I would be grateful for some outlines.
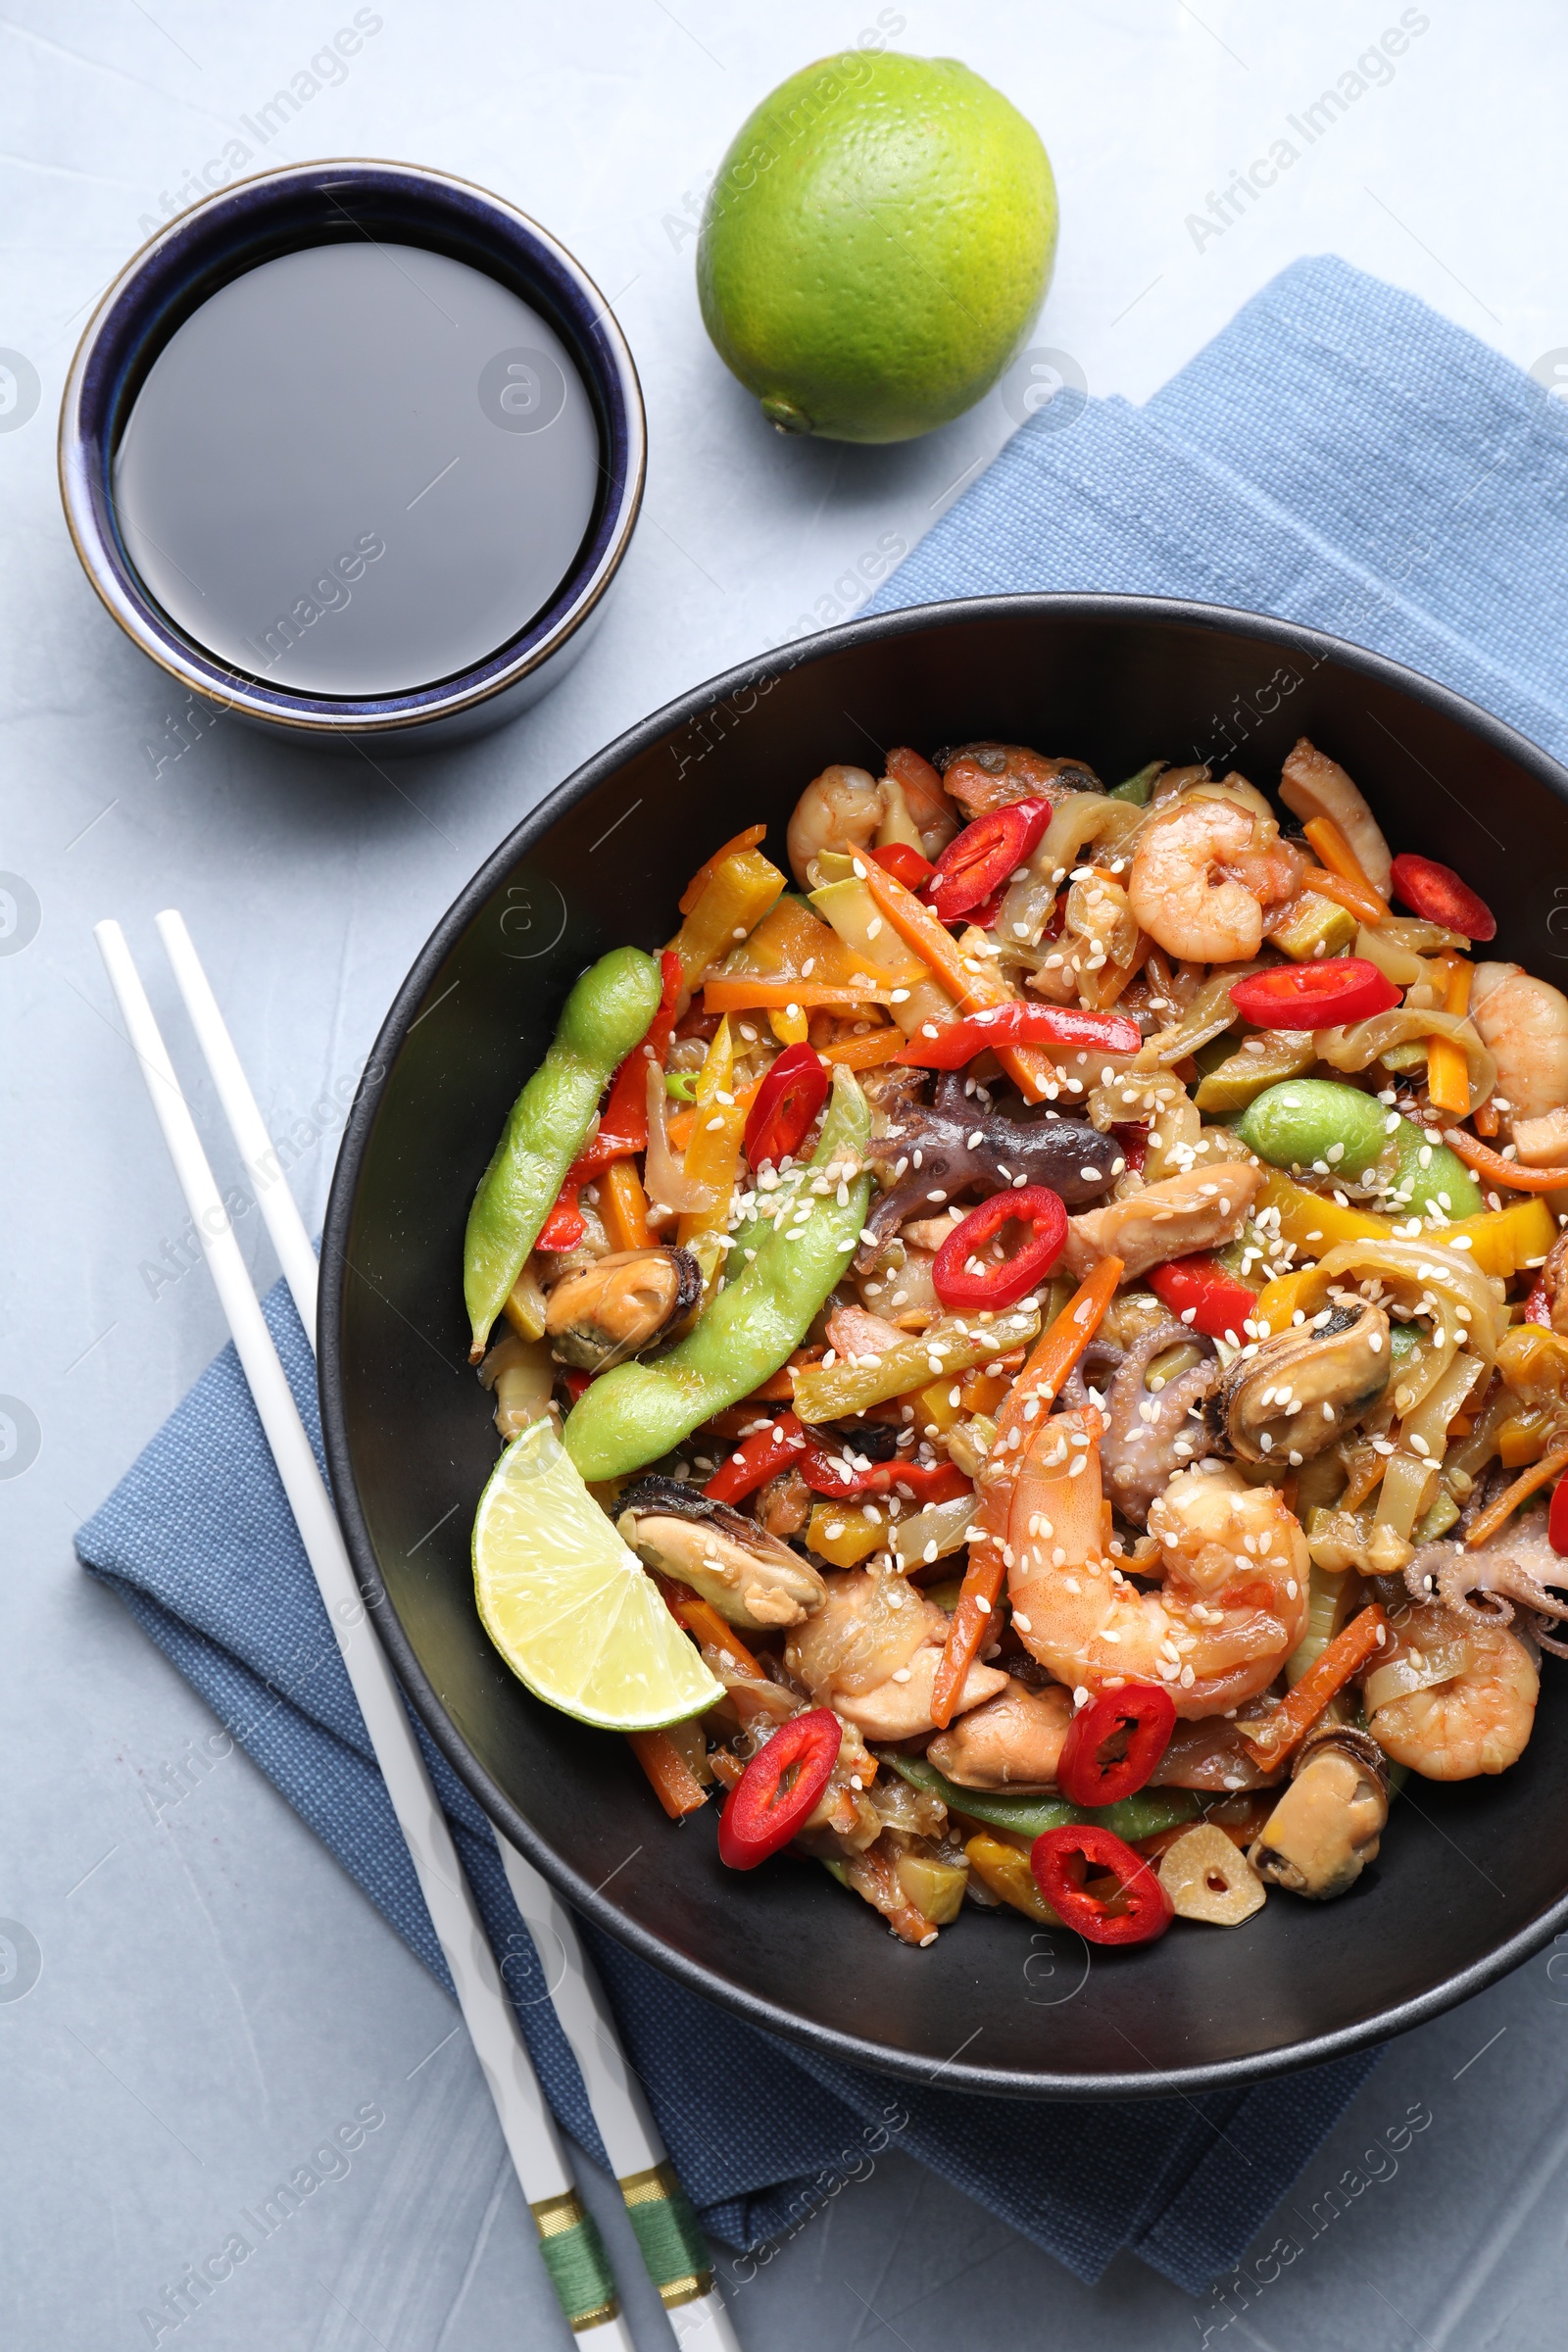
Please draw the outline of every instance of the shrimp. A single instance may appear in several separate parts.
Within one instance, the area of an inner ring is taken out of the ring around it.
[[[940,771],[920,755],[908,747],[895,747],[886,755],[883,788],[891,807],[894,792],[902,794],[905,809],[918,834],[921,853],[934,862],[958,830],[960,818],[946,791]]]
[[[827,851],[849,854],[869,849],[886,813],[886,797],[879,783],[863,768],[836,763],[825,768],[803,792],[791,815],[786,838],[787,854],[797,882],[806,890],[811,887],[810,869],[814,860]]]
[[[1127,899],[1140,925],[1168,955],[1200,962],[1238,962],[1255,957],[1263,937],[1263,906],[1293,895],[1297,863],[1277,842],[1258,844],[1256,816],[1238,800],[1199,797],[1180,800],[1142,832],[1127,882]]]
[[[1164,1581],[1159,1592],[1144,1592],[1128,1580],[1107,1552],[1099,1462],[1100,1412],[1068,1410],[1038,1424],[1013,1491],[1005,1541],[1014,1627],[1030,1652],[1063,1684],[1092,1690],[1129,1681],[1164,1682],[1182,1718],[1209,1716],[1239,1705],[1267,1689],[1306,1630],[1309,1560],[1302,1530],[1273,1486],[1249,1487],[1234,1468],[1205,1463],[1178,1473],[1150,1508],[1150,1530],[1161,1545]]]
[[[1263,1181],[1262,1168],[1243,1161],[1224,1161],[1212,1167],[1201,1165],[1150,1185],[1129,1197],[1069,1219],[1062,1264],[1076,1279],[1083,1279],[1103,1257],[1113,1254],[1124,1260],[1124,1281],[1132,1281],[1157,1263],[1219,1246],[1240,1234],[1249,1209]]]
[[[1505,1102],[1512,1123],[1535,1120],[1568,1102],[1568,1001],[1559,990],[1509,962],[1484,962],[1475,967],[1470,1010],[1475,1026],[1496,1062],[1495,1092],[1499,1109]]]
[[[1458,1780],[1502,1772],[1518,1760],[1531,1736],[1540,1685],[1539,1672],[1523,1641],[1511,1630],[1480,1624],[1468,1616],[1461,1622],[1439,1602],[1418,1603],[1397,1625],[1395,1648],[1380,1651],[1365,1680],[1375,1690],[1377,1676],[1419,1652],[1431,1652],[1460,1634],[1473,1662],[1446,1681],[1388,1700],[1371,1711],[1368,1728],[1387,1756],[1423,1776],[1437,1780]]]

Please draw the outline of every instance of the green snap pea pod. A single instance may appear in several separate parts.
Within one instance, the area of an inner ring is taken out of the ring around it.
[[[662,1456],[714,1413],[742,1399],[785,1363],[845,1270],[867,1215],[871,1179],[864,1173],[815,1194],[810,1183],[833,1164],[859,1163],[869,1135],[869,1106],[853,1073],[840,1067],[816,1151],[789,1214],[774,1227],[756,1227],[756,1255],[727,1278],[690,1333],[657,1361],[624,1363],[591,1383],[566,1420],[563,1436],[566,1451],[586,1481],[596,1482],[627,1474]]]
[[[952,1783],[922,1757],[878,1751],[881,1763],[892,1768],[913,1786],[940,1797],[951,1809],[1031,1839],[1051,1829],[1085,1823],[1102,1826],[1129,1843],[1196,1818],[1200,1808],[1193,1791],[1179,1788],[1145,1789],[1114,1804],[1099,1808],[1081,1808],[1062,1798],[1016,1795],[972,1789]]]
[[[1480,1187],[1450,1148],[1431,1138],[1417,1123],[1391,1113],[1370,1094],[1338,1081],[1290,1078],[1257,1094],[1235,1126],[1240,1140],[1269,1165],[1348,1176],[1353,1183],[1375,1169],[1397,1199],[1389,1202],[1394,1211],[1421,1215],[1431,1206],[1456,1219],[1481,1213],[1485,1205]]]
[[[1257,1095],[1235,1125],[1240,1141],[1269,1164],[1279,1168],[1325,1169],[1359,1181],[1364,1171],[1379,1166],[1387,1144],[1385,1107],[1371,1095],[1338,1081],[1295,1078],[1272,1086]]]
[[[472,1326],[471,1361],[482,1357],[487,1337],[560,1192],[564,1175],[581,1149],[605,1087],[647,1031],[662,999],[659,961],[627,946],[607,954],[574,983],[544,1060],[517,1097],[470,1208],[465,1239],[465,1296]]]

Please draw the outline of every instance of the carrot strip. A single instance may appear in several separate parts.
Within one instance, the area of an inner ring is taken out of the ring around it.
[[[731,1672],[758,1681],[766,1679],[761,1665],[710,1601],[678,1583],[661,1576],[656,1578],[662,1595],[676,1621],[701,1646],[715,1650]]]
[[[1303,823],[1303,833],[1330,873],[1358,887],[1383,909],[1378,920],[1387,921],[1390,914],[1389,906],[1370,879],[1341,828],[1327,816],[1316,816]]]
[[[871,860],[865,866],[865,880],[874,902],[906,944],[923,961],[955,1001],[958,1012],[988,1008],[1010,1001],[1009,992],[994,972],[975,968],[975,958],[963,956],[962,948],[929,910],[888,871]],[[1030,1102],[1041,1101],[1054,1077],[1054,1065],[1036,1048],[1004,1046],[996,1049],[999,1061]]]
[[[1489,1140],[1496,1136],[1500,1129],[1500,1118],[1493,1100],[1490,1096],[1473,1113],[1473,1123],[1478,1134]]]
[[[1465,1534],[1465,1544],[1472,1548],[1488,1542],[1528,1496],[1568,1466],[1568,1438],[1560,1439],[1539,1461],[1529,1467],[1477,1518]]]
[[[710,858],[692,878],[677,904],[683,916],[692,911],[716,867],[728,857],[758,847],[765,837],[767,827],[763,822],[748,827],[727,842]]]
[[[651,1239],[647,1222],[648,1199],[632,1157],[613,1160],[596,1180],[600,1214],[613,1252],[649,1248]]]
[[[1568,1168],[1532,1168],[1508,1159],[1459,1129],[1444,1130],[1444,1140],[1472,1170],[1498,1185],[1524,1193],[1544,1193],[1568,1186]]]
[[[1469,1105],[1468,1062],[1462,1048],[1450,1039],[1434,1036],[1428,1040],[1428,1094],[1434,1106],[1462,1119]],[[1447,974],[1445,1010],[1461,1015],[1468,1011],[1473,968],[1459,956],[1445,957]]]
[[[783,1367],[750,1394],[742,1402],[746,1404],[794,1400],[796,1373],[819,1362],[825,1351],[823,1343],[814,1343],[796,1350]]]
[[[624,1735],[669,1819],[677,1820],[704,1807],[708,1795],[665,1732],[655,1730]]]
[[[1048,1409],[1095,1334],[1125,1269],[1120,1258],[1102,1259],[1041,1337],[1002,1405],[989,1459],[997,1468],[981,1478],[978,1537],[971,1544],[962,1585],[935,1680],[931,1714],[939,1729],[945,1729],[1002,1593],[1005,1574],[1003,1540],[1014,1477],[1009,1466],[1013,1450],[1005,1445],[1009,1432],[1024,1425],[1024,1405],[1033,1397]]]
[[[1265,1766],[1275,1763],[1303,1738],[1323,1709],[1389,1638],[1389,1622],[1381,1604],[1374,1602],[1356,1616],[1331,1641],[1274,1713],[1255,1726],[1238,1724],[1236,1728],[1254,1762]]]
[[[1387,904],[1371,886],[1322,867],[1308,867],[1302,876],[1302,889],[1333,901],[1355,914],[1369,927],[1375,927],[1389,918],[1391,910]]]
[[[820,1059],[829,1065],[859,1069],[876,1067],[892,1059],[903,1048],[906,1042],[902,1030],[892,1023],[860,1037],[851,1037],[817,1049]]]

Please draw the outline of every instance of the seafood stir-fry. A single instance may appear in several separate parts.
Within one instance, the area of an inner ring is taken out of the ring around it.
[[[484,1621],[530,1687],[627,1736],[665,1812],[677,1820],[717,1800],[719,1864],[746,1871],[785,1847],[820,1863],[910,1944],[926,1945],[970,1903],[1133,1944],[1183,1919],[1240,1926],[1275,1891],[1335,1897],[1374,1862],[1405,1776],[1458,1781],[1517,1764],[1532,1736],[1543,1651],[1568,1654],[1568,998],[1491,951],[1494,914],[1451,867],[1391,848],[1352,777],[1303,738],[1270,797],[1243,776],[1154,761],[1111,790],[1081,760],[989,741],[824,770],[803,791],[775,865],[754,824],[700,867],[662,955],[617,949],[580,979],[474,1198],[464,1267],[474,1352],[511,1462],[572,1484],[574,1538],[623,1615],[555,1580],[550,1639],[595,1652],[612,1698],[562,1699],[535,1657],[543,1587],[525,1564]],[[542,1503],[509,1540],[547,1553],[553,1531]]]

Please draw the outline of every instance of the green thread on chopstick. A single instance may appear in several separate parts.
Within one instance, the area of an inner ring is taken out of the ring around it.
[[[610,2267],[596,2224],[586,2212],[574,2190],[533,2204],[531,2208],[540,2236],[541,2250],[563,2310],[574,2332],[604,2324],[616,2315],[618,2307]]]
[[[620,2179],[619,2185],[649,2272],[667,2309],[707,2296],[712,2287],[711,2255],[697,2216],[671,2164],[666,2162]]]

